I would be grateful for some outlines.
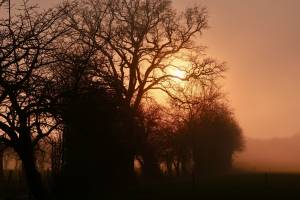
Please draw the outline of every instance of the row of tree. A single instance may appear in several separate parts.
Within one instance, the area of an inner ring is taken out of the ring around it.
[[[139,161],[143,172],[143,176],[147,178],[160,177],[163,162],[169,174],[175,171],[178,175],[182,175],[220,172],[230,168],[233,154],[242,147],[241,130],[224,100],[218,86],[218,81],[226,71],[224,65],[204,55],[202,47],[197,46],[195,41],[207,27],[207,10],[197,6],[187,9],[181,13],[173,8],[169,0],[83,0],[67,2],[45,11],[40,11],[25,0],[15,15],[10,1],[3,1],[0,5],[8,10],[7,14],[0,22],[0,138],[2,147],[10,147],[17,153],[22,162],[29,188],[36,199],[49,199],[49,194],[43,184],[36,162],[37,149],[50,146],[52,171],[56,178],[56,183],[54,189],[61,199],[90,195],[91,199],[99,194],[99,181],[106,184],[101,192],[114,190],[135,182],[134,161]],[[163,105],[155,103],[153,90],[158,90],[167,95],[170,102]],[[179,76],[175,71],[183,72],[184,76]]]

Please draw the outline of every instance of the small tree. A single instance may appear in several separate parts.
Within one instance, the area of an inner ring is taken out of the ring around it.
[[[190,120],[186,130],[190,140],[192,154],[194,162],[194,169],[196,174],[215,173],[225,172],[231,169],[233,156],[236,151],[242,150],[243,145],[242,132],[232,113],[225,104],[215,103],[207,104],[202,107],[194,118]]]

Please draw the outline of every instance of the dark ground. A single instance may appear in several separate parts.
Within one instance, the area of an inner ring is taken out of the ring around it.
[[[196,184],[191,181],[175,180],[162,181],[154,183],[141,184],[137,187],[133,187],[123,192],[116,193],[109,196],[102,197],[101,199],[130,199],[153,200],[175,200],[180,199],[187,200],[202,199],[206,200],[215,199],[221,200],[226,199],[236,199],[240,200],[249,199],[261,200],[278,199],[286,200],[295,199],[300,199],[300,174],[279,174],[274,173],[270,174],[258,173],[244,173],[242,174],[235,174],[208,178],[205,180],[199,180]],[[25,200],[29,199],[27,190],[24,183],[20,179],[9,183],[2,184],[0,190],[0,200]]]

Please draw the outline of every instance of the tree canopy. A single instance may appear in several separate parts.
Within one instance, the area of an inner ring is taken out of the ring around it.
[[[66,24],[74,30],[72,34],[71,45],[78,45],[78,43],[94,49],[95,57],[98,57],[98,68],[96,76],[115,89],[127,102],[135,111],[138,108],[143,98],[149,91],[154,89],[163,91],[172,96],[172,88],[170,82],[175,79],[179,79],[183,81],[187,81],[191,79],[201,79],[204,83],[208,80],[213,80],[215,76],[224,72],[224,66],[211,59],[204,57],[201,51],[202,48],[196,45],[194,41],[207,27],[207,13],[205,8],[201,7],[195,7],[186,9],[183,13],[176,11],[169,0],[147,0],[143,1],[137,0],[133,1],[125,0],[120,1],[108,0],[91,0],[87,1],[76,1],[71,4],[76,8],[67,13],[68,16]],[[190,62],[189,66],[184,66],[171,62],[177,54],[186,54],[186,56],[181,56],[181,59],[185,59]],[[176,69],[184,71],[184,77],[180,77],[173,73],[171,69]]]

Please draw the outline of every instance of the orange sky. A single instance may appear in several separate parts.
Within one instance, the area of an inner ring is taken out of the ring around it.
[[[208,53],[219,59],[225,61],[230,69],[227,73],[225,89],[246,136],[255,137],[259,137],[288,136],[300,132],[300,125],[299,121],[300,111],[300,92],[298,91],[300,86],[300,20],[300,1],[296,0],[253,0],[249,1],[233,0],[173,0],[178,7],[184,7],[187,5],[193,5],[195,2],[204,4],[208,7],[210,29],[204,33],[201,43],[208,46]]]
[[[227,61],[227,66],[231,68],[227,73],[227,77],[224,88],[240,122],[246,136],[255,137],[289,136],[300,132],[300,124],[298,119],[300,115],[300,92],[298,92],[300,85],[300,19],[300,0],[201,0],[173,0],[176,7],[180,9],[198,2],[204,5],[208,8],[210,29],[205,32],[203,36],[199,41],[202,44],[208,46],[208,53],[222,61]],[[48,7],[61,0],[33,0],[39,3],[41,7]]]

